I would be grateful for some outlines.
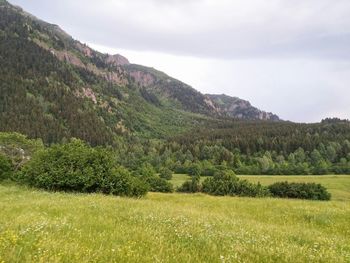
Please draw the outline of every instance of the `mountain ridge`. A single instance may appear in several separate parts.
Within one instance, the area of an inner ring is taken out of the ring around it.
[[[251,105],[249,101],[236,97],[232,97],[225,94],[206,94],[210,99],[216,103],[222,113],[230,117],[237,118],[245,120],[266,120],[279,121],[280,119],[278,116],[270,112],[263,111]]]
[[[130,69],[133,64],[133,68],[138,67],[138,70],[131,70],[128,72],[130,76],[134,78],[137,83],[147,88],[157,80],[157,77],[152,77],[152,72],[157,72],[157,75],[162,74],[166,75],[168,83],[170,87],[170,82],[174,81],[188,89],[192,89],[192,96],[198,96],[202,95],[201,102],[202,109],[196,109],[200,114],[207,110],[212,113],[240,119],[255,120],[271,120],[275,121],[279,119],[277,115],[262,111],[254,107],[247,101],[224,94],[226,98],[231,98],[231,103],[230,108],[235,107],[240,108],[240,112],[236,114],[236,112],[228,110],[219,103],[217,97],[213,94],[203,94],[184,83],[171,77],[164,73],[152,68],[152,70],[148,67],[130,63],[127,58],[119,54],[103,54],[76,40],[57,25],[48,23],[36,17],[25,11],[21,7],[13,6],[16,8],[24,15],[36,20],[46,26],[52,27],[59,35],[72,41],[77,49],[82,52],[85,56],[89,57],[98,54],[107,65],[117,67],[118,72],[120,69],[119,67],[130,66],[125,69]],[[118,84],[125,84],[126,80],[116,74],[112,71],[110,74],[103,73],[90,64],[86,65],[77,57],[75,55],[68,52],[61,52],[48,47],[44,43],[37,39],[34,39],[35,43],[41,47],[49,50],[61,60],[64,60],[76,66],[85,68],[95,74],[102,74],[107,80],[116,82]],[[162,84],[160,88],[165,88],[167,97],[171,92],[167,85]],[[179,98],[179,95],[174,97],[182,103],[184,98]],[[254,112],[254,114],[241,113],[245,110],[250,112]],[[160,93],[159,87],[156,88],[156,93]],[[237,105],[231,105],[232,103],[237,103]],[[244,107],[238,105],[243,103]],[[9,4],[8,2],[4,1],[2,2]],[[185,106],[188,102],[184,102]]]
[[[203,124],[208,121],[218,121],[222,118],[230,117],[235,118],[240,117],[232,112],[227,112],[225,107],[190,86],[155,69],[130,63],[128,59],[118,54],[114,55],[104,54],[74,39],[57,25],[47,23],[26,12],[22,8],[13,6],[4,0],[0,2],[0,59],[3,66],[0,72],[2,94],[0,96],[1,107],[0,112],[1,130],[12,130],[22,132],[34,137],[43,137],[45,141],[52,142],[73,136],[84,139],[94,144],[99,144],[113,141],[114,136],[120,134],[136,133],[147,137],[160,138],[181,132]],[[244,115],[246,119],[254,120],[259,119],[259,115]]]

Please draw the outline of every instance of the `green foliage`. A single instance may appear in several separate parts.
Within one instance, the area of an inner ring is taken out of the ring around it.
[[[267,187],[271,193],[274,197],[289,198],[303,199],[318,200],[330,200],[331,195],[324,186],[320,184],[312,183],[296,183],[294,182],[290,183],[286,182],[277,182]]]
[[[172,171],[170,169],[166,168],[162,168],[159,175],[160,177],[167,180],[171,180],[172,178]]]
[[[126,196],[140,196],[145,195],[147,191],[147,187],[136,178],[132,177],[128,171],[122,168],[115,168],[114,156],[108,150],[100,148],[92,148],[88,146],[80,140],[72,140],[69,144],[56,145],[36,153],[30,161],[26,164],[18,175],[17,180],[35,187],[53,191],[68,191],[85,192],[89,193],[94,192],[101,192],[107,194]]]
[[[154,168],[151,164],[146,162],[147,163],[143,163],[141,167],[138,170],[137,168],[136,174],[142,176],[143,178],[154,177],[156,174],[156,172]]]
[[[149,186],[149,190],[153,192],[159,192],[168,193],[173,192],[173,185],[168,181],[155,175],[153,176],[143,177],[143,179]]]
[[[11,162],[7,157],[2,154],[0,154],[0,181],[10,178],[13,171],[13,167]]]
[[[192,177],[190,181],[186,181],[176,190],[179,192],[188,193],[192,193],[201,192],[202,190],[202,186],[200,182],[200,176],[198,175],[196,176],[192,176]]]
[[[138,178],[132,176],[128,170],[122,167],[118,167],[114,169],[109,175],[109,177],[102,181],[101,184],[100,191],[106,194],[110,194],[122,196],[131,196],[140,197],[145,195],[149,189],[148,185]]]
[[[141,88],[143,89],[140,89],[140,93],[143,98],[148,102],[154,104],[156,106],[161,106],[161,103],[157,97],[157,96],[152,93],[148,92],[145,88]]]
[[[218,195],[225,196],[223,195],[237,196],[241,196],[260,197],[269,196],[269,192],[268,189],[260,184],[255,184],[251,183],[246,180],[241,180],[237,177],[235,175],[232,171],[218,171],[213,177],[209,177],[204,180],[203,185],[203,192],[212,195]]]
[[[201,167],[199,163],[193,163],[193,164],[189,166],[188,170],[188,174],[192,176],[200,176],[202,171]]]
[[[324,174],[335,173],[340,174],[349,173],[350,169],[350,122],[309,124],[298,124],[286,122],[247,122],[226,120],[220,123],[210,122],[206,128],[199,128],[172,139],[164,146],[172,152],[172,156],[177,162],[175,171],[181,173],[187,173],[192,164],[199,163],[202,169],[202,175],[213,175],[213,167],[220,169],[220,165],[233,170],[238,174],[249,174],[256,175],[260,174],[273,175],[283,174],[288,175]]]
[[[12,133],[0,132],[0,153],[6,156],[12,163],[15,169],[19,169],[25,162],[27,162],[34,153],[42,149],[43,149],[44,145],[40,139],[35,140],[33,139],[29,139],[24,135],[17,133]]]
[[[169,192],[173,192],[173,185],[165,179],[160,177],[161,176],[156,175],[156,172],[154,168],[150,163],[146,162],[145,162],[134,172],[135,176],[141,179],[148,187],[149,191],[156,192],[161,192],[165,193]]]

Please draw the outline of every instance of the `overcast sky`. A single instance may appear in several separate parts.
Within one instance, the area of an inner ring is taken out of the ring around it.
[[[343,118],[350,118],[350,0],[101,0],[97,1],[87,0],[10,0],[11,3],[19,5],[31,13],[42,19],[59,25],[75,38],[103,52],[119,53],[125,56],[133,63],[154,67],[189,84],[203,93],[226,94],[249,100],[252,104],[264,110],[274,112],[284,119],[301,122],[315,122],[327,117],[335,116]]]

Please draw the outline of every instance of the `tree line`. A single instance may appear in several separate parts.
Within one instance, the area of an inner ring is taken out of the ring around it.
[[[118,157],[112,148],[98,147],[92,147],[78,139],[72,139],[68,142],[45,147],[40,140],[28,140],[24,135],[13,133],[0,133],[0,181],[9,180],[22,184],[50,191],[57,191],[91,193],[101,193],[121,196],[142,197],[149,191],[166,193],[173,192],[174,188],[171,182],[172,170],[163,167],[158,175],[153,166],[146,162],[136,169],[130,170],[118,163]],[[296,198],[318,200],[330,200],[330,195],[324,187],[318,184],[307,184],[280,182],[267,187],[260,184],[251,183],[246,180],[239,179],[232,170],[222,167],[216,170],[212,176],[206,178],[202,183],[200,179],[201,169],[193,167],[190,173],[192,179],[184,183],[176,191],[190,193],[201,192],[212,195],[244,196],[251,197],[269,197]]]

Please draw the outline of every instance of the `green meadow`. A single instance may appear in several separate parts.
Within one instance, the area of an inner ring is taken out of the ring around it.
[[[122,198],[97,194],[82,194],[52,193],[4,183],[0,185],[0,262],[167,262],[338,262],[350,262],[350,227],[349,176],[311,177],[329,187],[335,199],[329,202],[260,198],[213,197],[201,194],[170,194],[150,193],[142,199]],[[265,184],[284,177],[246,177]],[[174,184],[186,179],[185,176],[177,175],[173,178]],[[307,177],[290,177],[290,180],[312,180]]]

